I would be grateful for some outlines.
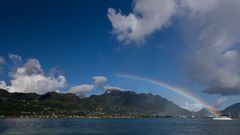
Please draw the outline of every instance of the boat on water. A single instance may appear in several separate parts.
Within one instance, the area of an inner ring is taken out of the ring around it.
[[[222,116],[218,117],[214,117],[213,120],[233,120],[233,119],[227,116]]]
[[[212,119],[214,120],[233,120],[231,117],[231,113],[229,112],[228,116],[224,115],[219,115],[221,116],[215,117]],[[221,114],[221,112],[219,113]]]

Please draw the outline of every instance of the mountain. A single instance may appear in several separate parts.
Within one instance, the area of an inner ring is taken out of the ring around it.
[[[16,117],[23,116],[29,116],[33,117],[40,116],[56,116],[60,117],[71,116],[131,116],[152,115],[169,116],[190,116],[191,112],[180,107],[176,105],[172,102],[162,97],[157,95],[147,94],[142,93],[140,94],[130,91],[108,90],[102,95],[95,95],[85,98],[81,98],[73,94],[68,93],[64,94],[62,93],[50,92],[43,95],[39,95],[34,93],[10,93],[6,90],[0,89],[0,115]]]
[[[193,116],[200,117],[208,117],[213,115],[205,108],[202,109],[197,112],[193,114],[195,115]]]
[[[7,90],[1,89],[0,90],[0,97],[8,97],[10,94]]]
[[[135,114],[157,115],[172,115],[170,116],[188,115],[188,117],[191,113],[187,110],[181,108],[168,100],[157,95],[147,94],[142,94],[144,93],[138,94],[136,93],[131,91],[127,91],[111,90],[107,90],[103,95],[97,96],[92,96],[83,100],[87,101],[85,102],[90,102],[98,108],[102,108],[106,113]]]
[[[226,108],[222,111],[222,115],[223,114],[228,116],[229,115],[234,118],[239,118],[240,116],[240,103],[235,103],[237,104],[234,104]]]

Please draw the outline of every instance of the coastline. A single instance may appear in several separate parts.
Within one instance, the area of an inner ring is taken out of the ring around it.
[[[33,118],[48,119],[52,119],[57,118],[62,119],[60,118],[68,119],[72,119],[72,118],[76,119],[80,118],[78,119],[85,119],[83,118],[92,119],[106,119],[104,118],[109,119],[128,119],[145,118],[167,118],[165,119],[174,118],[188,119],[201,118],[213,118],[211,117],[197,117],[181,116],[167,116],[151,115],[140,115],[130,116],[116,115],[100,116],[89,115],[87,116],[63,116],[65,117],[61,116],[0,116],[0,120],[2,117],[3,119],[6,118]]]

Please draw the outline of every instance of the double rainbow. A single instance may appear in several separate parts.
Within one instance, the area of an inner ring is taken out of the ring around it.
[[[221,116],[220,115],[217,109],[207,103],[203,100],[192,93],[189,90],[175,86],[165,83],[161,81],[148,78],[134,75],[130,74],[117,74],[116,76],[121,78],[125,78],[128,79],[141,81],[155,85],[166,88],[178,94],[183,96],[192,101],[199,104],[203,107],[207,109],[209,113],[210,113],[215,117]]]

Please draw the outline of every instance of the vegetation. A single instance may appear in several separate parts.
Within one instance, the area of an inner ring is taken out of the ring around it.
[[[176,105],[172,102],[162,97],[157,95],[147,94],[139,94],[130,91],[108,90],[102,95],[95,95],[85,98],[81,98],[76,95],[68,93],[64,94],[62,93],[50,92],[43,95],[39,95],[34,93],[10,93],[6,90],[0,89],[0,117],[42,117],[46,118],[51,117],[113,117],[145,117],[143,118],[152,117],[189,117],[193,115],[193,114],[198,117],[204,117],[209,115],[205,108],[196,113],[193,113]],[[231,113],[232,117],[238,117],[240,110],[240,105],[239,103],[225,109],[223,112],[225,114]]]
[[[68,93],[64,94],[54,92],[50,92],[43,95],[39,95],[34,93],[10,93],[5,90],[0,89],[0,116],[11,117],[143,117],[176,116],[187,116],[191,114],[188,110],[183,109],[169,101],[159,96],[150,94],[138,94],[134,92],[127,91],[109,90],[101,95],[94,95],[87,98],[81,98],[73,94]]]

